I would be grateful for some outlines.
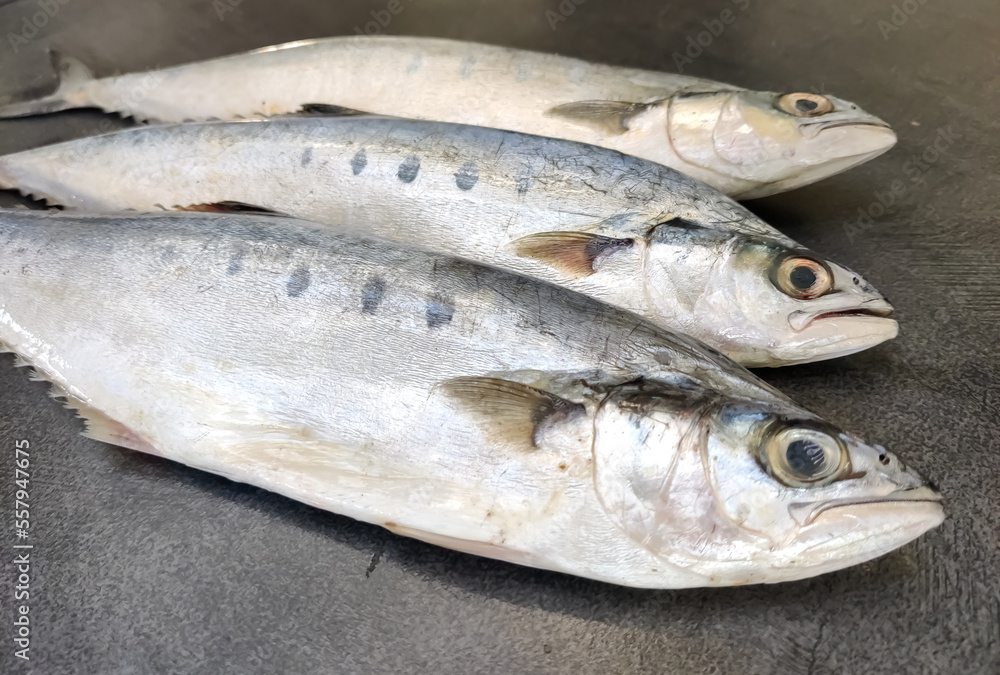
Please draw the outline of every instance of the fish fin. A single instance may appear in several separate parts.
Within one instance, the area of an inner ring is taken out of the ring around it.
[[[471,415],[478,426],[493,437],[529,451],[538,448],[539,433],[543,426],[562,421],[584,410],[583,406],[550,393],[521,383],[497,378],[483,377],[458,377],[438,385],[458,408]]]
[[[15,356],[15,367],[28,367],[32,369],[28,376],[30,380],[51,383],[49,395],[53,398],[62,399],[66,407],[76,411],[79,417],[85,421],[86,429],[82,435],[96,440],[159,456],[161,455],[152,445],[137,433],[70,393],[52,377],[37,367],[30,361],[13,350],[10,346],[0,342],[0,352],[13,352]]]
[[[172,210],[215,213],[240,214],[266,215],[277,216],[286,216],[286,214],[267,208],[236,201],[220,201],[222,202],[193,204],[183,206],[175,205]]]
[[[595,263],[599,257],[634,245],[634,239],[620,239],[580,232],[545,232],[527,236],[512,242],[517,256],[534,259],[571,277],[577,279],[589,276],[596,272]]]
[[[123,447],[153,455],[160,456],[160,453],[137,433],[123,424],[119,423],[98,410],[71,396],[66,396],[66,405],[70,408],[76,410],[79,417],[85,421],[86,427],[83,436],[102,442]]]
[[[549,117],[559,117],[572,122],[593,128],[601,132],[613,135],[619,135],[628,131],[631,120],[655,104],[620,101],[596,100],[590,100],[561,104],[547,110],[544,114]]]
[[[78,102],[68,100],[67,95],[71,93],[76,93],[88,82],[94,79],[90,69],[80,61],[60,54],[54,50],[50,50],[50,58],[54,69],[58,75],[58,85],[56,90],[50,95],[0,106],[0,118],[11,118],[55,112],[72,108],[85,107]]]
[[[461,552],[505,561],[523,565],[532,565],[533,557],[529,553],[509,548],[500,543],[496,543],[458,538],[409,527],[386,521],[382,526],[397,535],[412,538],[438,546]]]
[[[306,103],[301,106],[297,114],[304,115],[331,116],[350,116],[369,115],[370,113],[337,105],[321,103]]]

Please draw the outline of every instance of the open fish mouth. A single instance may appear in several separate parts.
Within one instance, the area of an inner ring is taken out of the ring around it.
[[[838,499],[820,503],[792,503],[789,507],[790,514],[803,526],[811,524],[821,515],[830,511],[842,508],[862,506],[885,506],[904,503],[911,504],[931,504],[940,505],[943,500],[942,495],[929,486],[922,486],[894,491],[884,496],[864,499]]]

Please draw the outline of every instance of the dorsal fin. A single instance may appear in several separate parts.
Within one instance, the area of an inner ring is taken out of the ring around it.
[[[267,208],[235,201],[220,201],[222,202],[192,204],[183,206],[175,205],[172,210],[198,212],[240,214],[247,214],[281,216],[285,216],[286,214]]]
[[[438,386],[455,404],[463,412],[469,415],[478,427],[495,439],[504,441],[526,450],[532,450],[538,447],[539,432],[544,426],[563,421],[576,414],[583,412],[584,406],[539,389],[520,383],[498,378],[482,377],[461,377],[446,381]]]
[[[628,131],[633,118],[657,103],[641,103],[621,101],[595,100],[589,100],[562,104],[549,109],[545,112],[545,116],[562,118],[571,122],[584,125],[610,135],[619,135]]]
[[[634,246],[634,239],[619,239],[593,234],[578,232],[545,232],[527,236],[512,242],[517,256],[534,259],[573,278],[582,278],[593,274],[596,270],[594,265],[597,258]]]

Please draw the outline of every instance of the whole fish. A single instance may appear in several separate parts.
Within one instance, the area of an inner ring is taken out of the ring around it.
[[[211,123],[140,127],[0,157],[0,187],[13,187],[67,207],[94,211],[259,208],[341,227],[347,224],[368,234],[457,256],[556,283],[637,313],[662,326],[692,335],[748,366],[771,366],[820,360],[856,352],[896,336],[897,325],[883,296],[856,273],[807,250],[720,193],[667,167],[594,146],[483,128],[405,120],[357,118],[284,118],[261,122]]]
[[[762,197],[812,183],[874,158],[893,146],[897,138],[885,122],[843,99],[816,93],[759,92],[693,77],[589,63],[578,59],[481,44],[431,38],[350,36],[295,42],[222,58],[150,72],[93,80],[84,66],[70,59],[59,60],[64,79],[57,92],[45,98],[0,107],[0,118],[82,107],[96,107],[145,120],[168,122],[223,120],[309,111],[370,113],[484,126],[596,144],[673,167],[738,198]]]
[[[81,411],[93,438],[153,453],[442,546],[481,555],[631,586],[662,588],[771,582],[802,578],[858,563],[892,550],[942,522],[939,495],[884,449],[864,443],[804,410],[732,362],[631,315],[551,285],[445,257],[339,235],[311,223],[250,216],[187,214],[59,217],[0,212],[0,339]]]

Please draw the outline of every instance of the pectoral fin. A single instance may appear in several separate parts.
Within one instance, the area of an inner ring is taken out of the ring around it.
[[[575,279],[587,277],[595,273],[595,263],[600,257],[634,246],[634,239],[620,239],[580,232],[544,232],[525,237],[512,242],[517,256],[534,259]]]
[[[619,135],[628,131],[631,120],[656,103],[641,103],[621,101],[591,100],[562,104],[549,109],[545,112],[545,116],[561,118],[574,123],[590,127],[608,135]]]
[[[538,447],[539,432],[544,426],[563,421],[584,411],[584,406],[539,389],[520,383],[497,378],[481,377],[460,377],[445,382],[438,386],[453,402],[459,410],[469,415],[477,426],[492,437],[529,451]]]
[[[172,210],[198,212],[240,214],[247,214],[264,215],[283,216],[287,215],[274,210],[258,206],[235,201],[221,201],[223,202],[192,204],[183,206],[175,205]]]

